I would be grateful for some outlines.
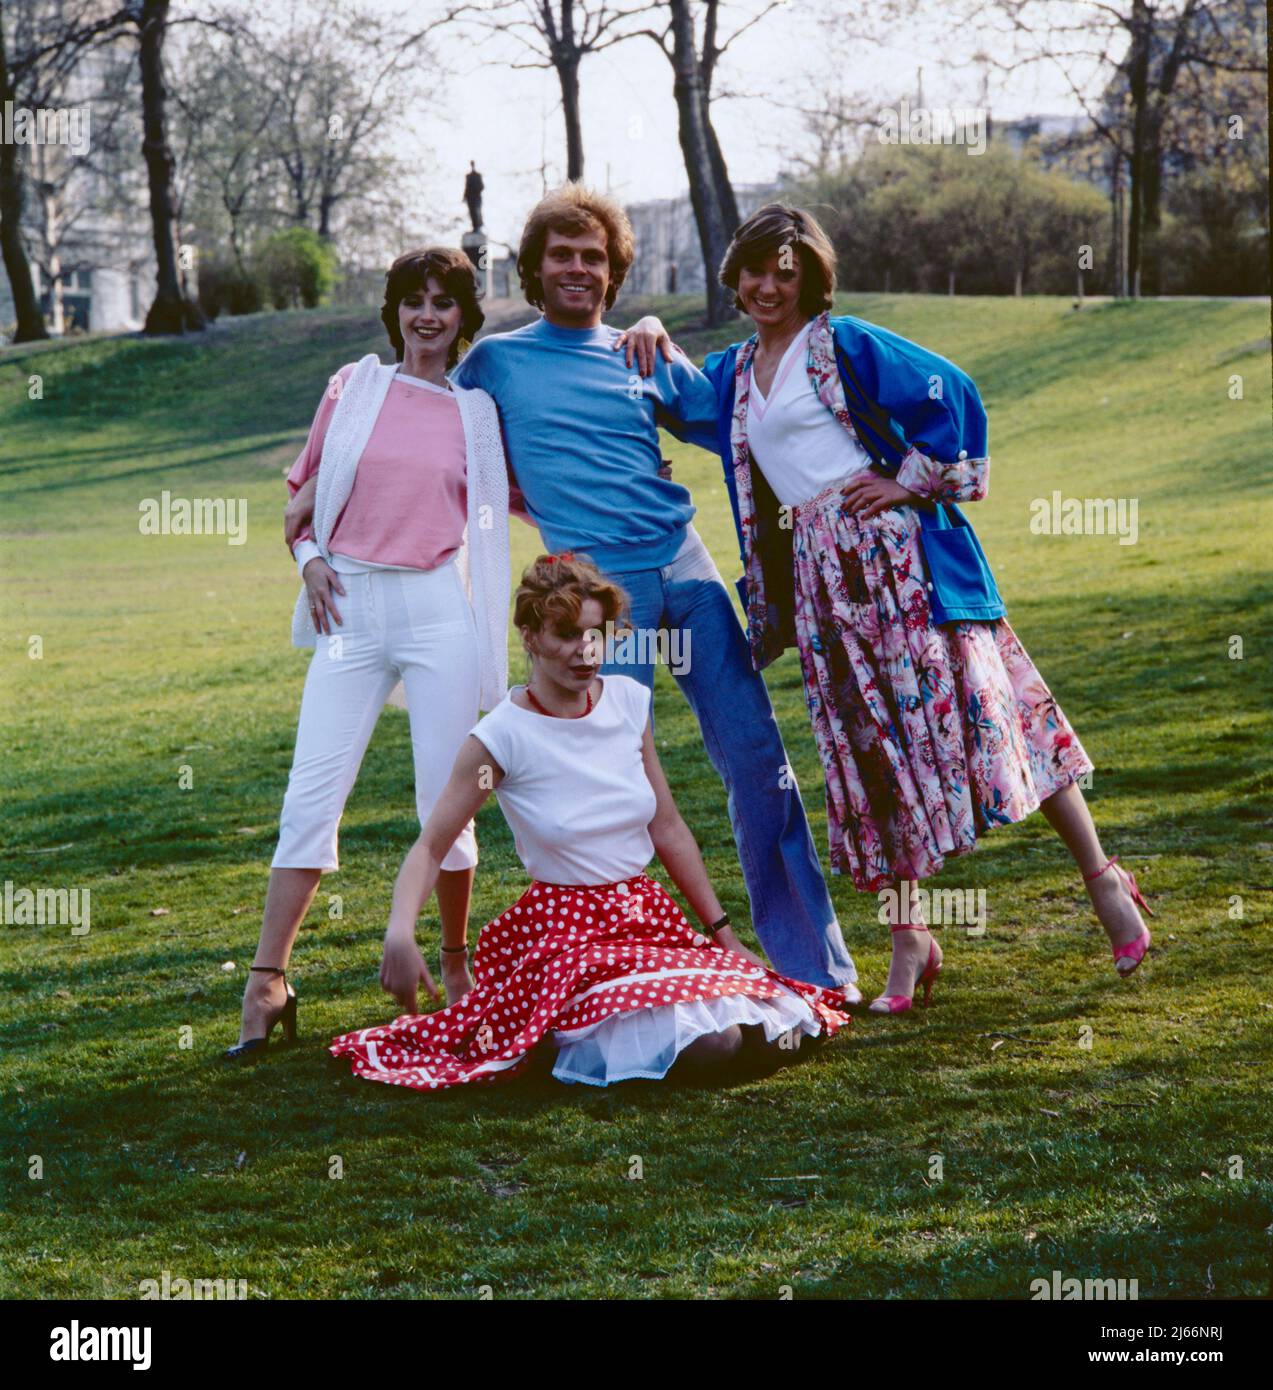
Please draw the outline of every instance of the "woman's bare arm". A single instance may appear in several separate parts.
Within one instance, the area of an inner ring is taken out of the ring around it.
[[[428,820],[404,860],[396,879],[380,974],[382,986],[411,1012],[416,1012],[416,989],[421,978],[436,996],[437,990],[415,942],[415,926],[421,908],[435,889],[442,862],[455,840],[505,775],[481,740],[470,734],[460,748],[449,779]]]
[[[723,910],[710,881],[696,841],[676,806],[655,749],[651,724],[647,721],[642,748],[644,769],[656,797],[656,812],[649,825],[649,833],[658,858],[703,925],[708,927],[723,915]],[[713,939],[718,945],[738,953],[764,967],[766,963],[738,941],[731,927],[727,925],[718,930]]]

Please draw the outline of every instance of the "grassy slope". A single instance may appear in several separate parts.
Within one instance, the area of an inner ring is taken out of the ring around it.
[[[333,1033],[391,1015],[374,977],[393,871],[413,834],[410,748],[403,714],[384,716],[345,817],[342,873],[328,879],[293,954],[306,1046],[255,1071],[221,1071],[210,1059],[234,1035],[243,968],[252,956],[306,659],[287,644],[296,580],[277,534],[282,486],[328,371],[381,343],[373,312],[270,316],[226,325],[204,342],[103,341],[0,353],[0,536],[6,549],[3,876],[16,884],[90,887],[94,930],[7,926],[2,941],[5,1144],[1,1294],[131,1297],[142,1278],[245,1277],[257,1296],[461,1295],[489,1282],[497,1296],[778,1295],[1024,1296],[1037,1273],[1138,1278],[1142,1296],[1255,1293],[1265,1289],[1272,1150],[1259,1116],[1273,1080],[1264,906],[1268,870],[1267,305],[1201,302],[1105,306],[1075,316],[1064,301],[869,296],[841,306],[931,345],[972,371],[991,409],[992,495],[973,512],[1020,633],[1098,765],[1091,797],[1109,852],[1121,852],[1157,905],[1157,952],[1133,983],[1119,985],[1067,858],[1039,819],[994,834],[939,882],[988,889],[991,931],[979,941],[949,929],[938,1008],[897,1021],[869,1021],[811,1063],[764,1083],[711,1094],[643,1086],[604,1092],[524,1088],[427,1098],[353,1082],[322,1050]],[[729,908],[746,913],[722,797],[684,703],[660,672],[659,735],[671,779]],[[1030,535],[1028,504],[1052,492],[1138,497],[1141,541]],[[137,504],[162,491],[248,500],[249,541],[139,536]],[[792,654],[770,671],[770,684],[824,857],[821,781]],[[701,531],[731,581],[737,556],[717,463],[669,441],[678,476],[695,490]],[[494,803],[483,812],[475,924],[515,897],[524,877]],[[881,984],[888,943],[868,901],[837,880],[832,889],[867,988]],[[681,342],[698,355],[712,345],[680,301],[658,301]],[[530,531],[515,527],[515,562],[532,554]],[[1245,399],[1228,399],[1229,374],[1244,376]],[[43,1155],[44,1180],[27,1178],[29,1155]],[[43,401],[28,400],[30,374],[43,374]]]

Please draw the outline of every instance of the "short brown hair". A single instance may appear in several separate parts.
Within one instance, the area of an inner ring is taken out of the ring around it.
[[[425,289],[430,278],[438,280],[445,292],[456,299],[461,309],[460,328],[448,354],[448,368],[454,366],[484,322],[484,313],[479,304],[477,272],[468,256],[460,249],[435,246],[417,248],[398,257],[388,269],[381,318],[399,362],[403,361],[405,348],[398,321],[401,301],[410,293]]]
[[[735,308],[743,307],[737,295],[740,272],[744,267],[754,266],[784,247],[795,246],[802,268],[799,308],[809,317],[831,308],[836,281],[834,248],[824,229],[809,212],[780,203],[770,203],[751,214],[736,230],[718,273],[719,282],[735,291]]]
[[[611,309],[634,258],[635,246],[631,224],[622,207],[611,198],[588,189],[580,183],[572,181],[549,193],[532,209],[524,226],[517,257],[517,268],[525,298],[533,306],[542,310],[544,306],[543,288],[539,273],[549,231],[568,236],[576,236],[589,231],[601,231],[605,236],[609,266],[609,279],[605,302],[607,309]]]
[[[560,627],[577,623],[585,600],[594,599],[602,606],[603,621],[622,625],[629,607],[628,595],[620,586],[605,578],[588,557],[565,552],[557,555],[540,555],[525,570],[514,597],[514,627],[540,632],[546,627]]]

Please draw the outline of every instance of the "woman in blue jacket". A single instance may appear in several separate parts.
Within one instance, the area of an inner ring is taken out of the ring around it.
[[[814,217],[775,203],[757,211],[738,230],[719,273],[757,327],[752,339],[709,357],[704,368],[718,391],[718,438],[745,571],[740,582],[754,664],[760,670],[793,643],[799,651],[809,710],[825,774],[832,868],[869,893],[886,889],[894,955],[884,993],[869,1006],[877,1013],[903,1012],[922,983],[926,1002],[942,958],[911,898],[910,884],[939,872],[947,858],[972,850],[980,833],[1042,810],[1079,865],[1121,976],[1137,968],[1151,939],[1136,905],[1147,906],[1132,876],[1105,857],[1077,781],[1093,764],[1013,631],[980,546],[956,504],[985,497],[989,466],[985,413],[973,382],[952,363],[874,324],[829,314],[835,281],[834,248]]]

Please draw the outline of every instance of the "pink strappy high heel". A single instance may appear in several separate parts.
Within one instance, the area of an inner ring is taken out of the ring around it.
[[[934,960],[938,949],[935,940],[931,942],[927,963],[918,978],[912,995],[881,995],[871,1002],[868,1011],[879,1014],[895,1014],[910,1010],[913,1006],[913,995],[920,985],[924,985],[923,1006],[929,1007],[933,985],[942,968],[941,958]],[[891,933],[910,930],[915,931],[927,929],[926,925],[893,925],[890,929]],[[885,1007],[876,1008],[877,1004]]]
[[[1123,978],[1127,977],[1139,966],[1147,951],[1152,939],[1148,928],[1142,927],[1141,936],[1118,947],[1111,942],[1111,948],[1116,971]],[[1134,903],[1151,917],[1155,915],[1139,888],[1134,874],[1118,865],[1120,880],[1128,890]],[[1117,864],[1118,856],[1113,856],[1098,870],[1091,874],[1083,876],[1086,883],[1099,877],[1113,865]]]

